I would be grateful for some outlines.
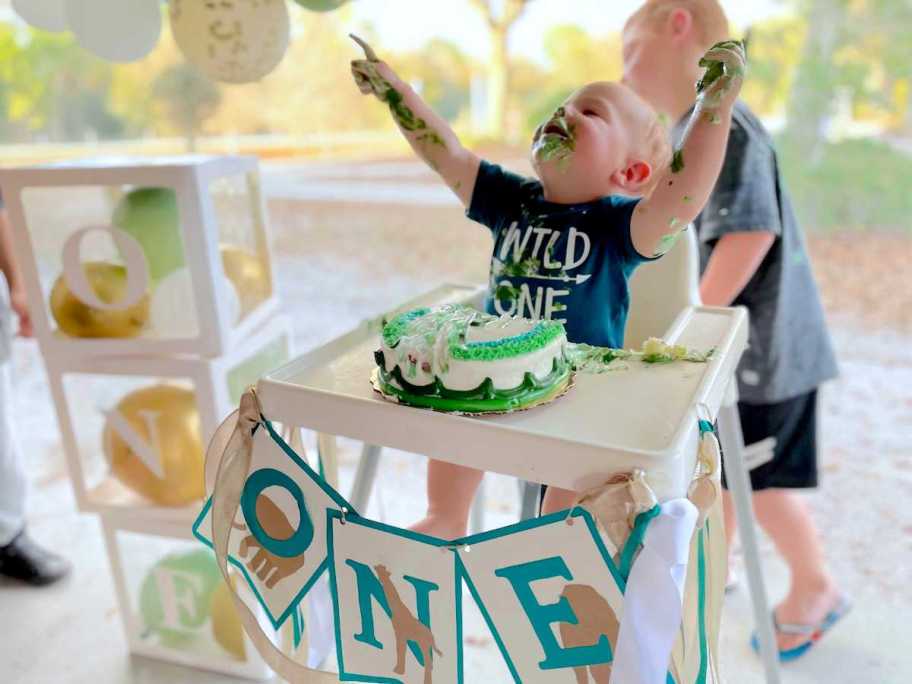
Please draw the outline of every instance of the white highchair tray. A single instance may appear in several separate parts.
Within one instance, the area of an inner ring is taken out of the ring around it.
[[[689,307],[682,312],[665,335],[665,341],[701,350],[716,348],[711,360],[706,364],[681,362],[659,366],[628,361],[627,369],[596,375],[578,373],[572,390],[551,404],[511,414],[479,417],[447,414],[393,404],[374,393],[369,378],[375,365],[373,353],[379,346],[380,320],[368,322],[349,333],[302,356],[261,379],[257,389],[267,419],[398,449],[578,491],[598,484],[613,473],[637,467],[646,470],[651,484],[660,500],[683,495],[693,473],[697,437],[696,410],[701,403],[715,416],[747,341],[747,313],[741,308]],[[402,306],[397,311],[444,303],[478,301],[479,289],[447,284]]]

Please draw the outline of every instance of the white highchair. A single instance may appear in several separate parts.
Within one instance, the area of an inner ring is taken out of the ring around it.
[[[719,439],[723,450],[726,479],[735,505],[747,576],[767,682],[771,684],[779,684],[780,680],[771,619],[759,555],[748,470],[770,459],[775,441],[770,439],[745,448],[737,407],[737,385],[734,376],[718,416]],[[630,280],[631,301],[625,335],[625,348],[639,348],[646,338],[663,336],[685,307],[700,305],[699,285],[699,257],[695,231],[691,228],[685,232],[674,248],[661,259],[641,265]],[[349,500],[356,510],[365,510],[374,484],[381,450],[379,446],[364,444]],[[536,515],[540,488],[537,484],[520,482],[521,518],[527,519]],[[469,528],[472,533],[483,530],[484,489],[480,487],[473,505]]]

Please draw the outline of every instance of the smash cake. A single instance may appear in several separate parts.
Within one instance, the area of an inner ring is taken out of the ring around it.
[[[501,413],[531,408],[559,397],[572,385],[574,373],[599,374],[628,369],[632,363],[654,365],[680,362],[707,363],[715,350],[699,351],[653,338],[645,340],[640,350],[617,349],[568,342],[562,322],[548,320],[538,320],[486,314],[464,305],[444,305],[412,310],[398,315],[382,325],[380,349],[375,352],[376,365],[371,380],[374,388],[386,398],[407,405],[447,412],[474,414]]]
[[[556,321],[489,315],[463,305],[445,305],[436,307],[415,309],[392,318],[382,327],[380,348],[375,354],[374,387],[386,397],[404,404],[443,411],[470,413],[496,413],[526,409],[550,401],[564,393],[571,384],[573,369],[566,355],[567,339],[563,325]]]

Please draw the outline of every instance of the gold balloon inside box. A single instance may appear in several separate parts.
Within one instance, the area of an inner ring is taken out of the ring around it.
[[[218,423],[239,404],[240,394],[263,375],[291,358],[291,326],[287,317],[277,316],[230,352],[217,358],[93,357],[62,358],[55,355],[46,355],[49,384],[57,409],[65,451],[71,465],[77,499],[82,510],[106,513],[119,512],[140,513],[158,519],[193,521],[204,501],[204,451]]]

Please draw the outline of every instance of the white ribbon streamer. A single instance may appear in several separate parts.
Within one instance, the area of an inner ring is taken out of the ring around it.
[[[643,547],[633,565],[628,579],[624,596],[623,618],[614,654],[610,684],[665,684],[672,649],[681,624],[684,584],[686,579],[691,540],[698,516],[698,509],[687,499],[675,499],[661,505],[659,514],[650,523],[643,540]]]

